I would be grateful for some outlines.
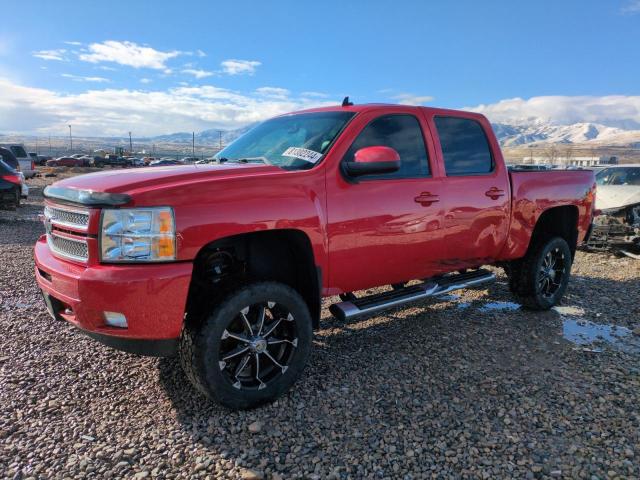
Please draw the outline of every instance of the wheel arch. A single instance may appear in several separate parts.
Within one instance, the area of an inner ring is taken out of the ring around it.
[[[565,205],[550,208],[542,212],[537,220],[532,233],[528,248],[527,253],[536,247],[540,242],[555,236],[559,236],[565,240],[569,246],[573,258],[577,247],[578,231],[578,224],[579,214],[578,207],[574,205]]]
[[[321,306],[322,270],[316,263],[310,238],[305,232],[297,229],[275,229],[266,231],[250,232],[216,239],[204,245],[199,251],[194,260],[194,269],[187,302],[187,312],[197,312],[203,298],[213,301],[218,299],[231,288],[245,282],[266,281],[276,281],[290,286],[300,294],[309,308],[313,328],[318,328]],[[206,290],[212,288],[213,295]]]

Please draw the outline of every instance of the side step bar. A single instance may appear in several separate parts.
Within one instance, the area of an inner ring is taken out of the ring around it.
[[[401,305],[425,298],[444,294],[454,290],[465,288],[495,280],[495,274],[487,270],[479,269],[474,271],[457,274],[451,274],[400,289],[333,304],[329,308],[330,312],[337,318],[344,321]]]

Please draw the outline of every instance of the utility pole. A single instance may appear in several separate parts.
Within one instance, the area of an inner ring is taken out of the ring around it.
[[[68,125],[69,129],[70,141],[70,154],[74,153],[73,152],[72,134],[72,129],[71,125]]]
[[[48,138],[49,148],[49,154],[50,156],[52,151],[51,142],[51,138],[50,134]]]
[[[222,137],[223,131],[221,130],[217,131],[219,132],[219,150],[222,150]]]
[[[130,147],[130,155],[133,155],[132,140],[131,131],[127,132],[129,133]]]
[[[38,151],[38,138],[36,135],[36,154],[37,156],[39,152]]]
[[[192,157],[195,157],[195,132],[192,132]]]

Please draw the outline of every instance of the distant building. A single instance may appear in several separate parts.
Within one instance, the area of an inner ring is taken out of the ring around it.
[[[560,155],[553,158],[546,156],[528,156],[523,158],[522,164],[547,165],[575,166],[582,167],[588,167],[600,165],[605,165],[618,164],[618,160],[616,156],[571,156],[569,157]]]

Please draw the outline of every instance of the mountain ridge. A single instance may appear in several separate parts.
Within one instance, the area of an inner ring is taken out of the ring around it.
[[[629,146],[636,148],[640,147],[640,130],[630,130],[589,122],[582,122],[566,125],[559,125],[538,120],[528,122],[505,123],[501,122],[491,123],[502,147],[518,147],[526,145],[559,144],[595,144]],[[207,129],[195,134],[195,141],[200,144],[206,143],[217,144],[220,140],[220,132],[222,132],[222,142],[225,146],[258,124],[254,123],[238,129],[230,130]],[[184,131],[147,138],[151,141],[157,141],[179,143],[192,143],[192,134]]]

